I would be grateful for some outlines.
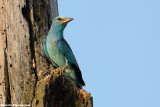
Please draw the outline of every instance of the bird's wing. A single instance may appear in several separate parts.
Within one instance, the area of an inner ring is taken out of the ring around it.
[[[44,48],[44,52],[47,58],[48,57],[49,59],[49,55],[47,50],[46,43],[47,37],[46,37],[43,42],[43,48],[44,46],[43,50]]]
[[[75,70],[76,76],[80,84],[84,86],[85,84],[82,78],[81,72],[79,68],[78,64],[70,47],[66,41],[65,39],[62,39],[58,41],[58,45],[62,53],[66,58],[73,69]]]

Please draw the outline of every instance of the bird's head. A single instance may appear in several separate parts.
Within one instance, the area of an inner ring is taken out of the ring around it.
[[[75,19],[72,18],[64,17],[57,16],[59,17],[54,18],[52,24],[53,29],[58,32],[61,31],[63,31],[67,24],[69,22]]]

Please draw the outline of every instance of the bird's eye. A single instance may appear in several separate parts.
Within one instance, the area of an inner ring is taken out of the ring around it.
[[[60,21],[63,19],[61,18],[56,19],[59,21]]]

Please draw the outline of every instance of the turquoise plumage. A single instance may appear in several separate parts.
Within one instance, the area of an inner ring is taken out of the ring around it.
[[[78,65],[73,53],[70,47],[66,41],[63,37],[63,31],[67,24],[69,22],[74,19],[70,18],[64,17],[57,17],[55,18],[54,18],[49,32],[43,43],[44,47],[44,52],[47,57],[52,61],[58,65],[59,67],[63,67],[67,65],[67,67],[65,69],[65,73],[70,79],[74,81],[77,87],[80,88],[85,85],[85,84],[82,77],[81,72]]]

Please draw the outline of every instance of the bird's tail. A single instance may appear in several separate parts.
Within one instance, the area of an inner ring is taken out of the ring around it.
[[[76,84],[77,88],[82,89],[82,85],[79,83],[77,79],[75,80],[77,81]]]

